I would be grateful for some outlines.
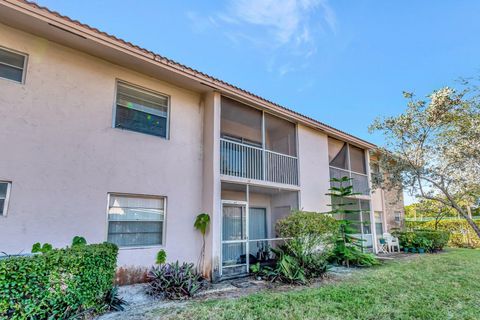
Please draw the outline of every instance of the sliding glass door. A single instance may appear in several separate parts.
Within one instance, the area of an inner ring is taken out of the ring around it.
[[[267,259],[267,252],[269,251],[267,217],[267,209],[259,207],[248,208],[246,203],[238,201],[223,201],[222,214],[222,277],[228,277],[247,273],[250,265],[259,261]]]
[[[246,202],[236,201],[224,201],[222,208],[222,276],[228,277],[238,274],[247,273],[248,269],[248,260],[246,255],[248,242],[247,231],[247,206]]]

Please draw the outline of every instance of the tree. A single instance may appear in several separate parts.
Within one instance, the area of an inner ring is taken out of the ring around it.
[[[363,243],[366,240],[358,238],[355,234],[359,232],[351,226],[352,222],[360,223],[359,218],[361,212],[360,208],[356,208],[355,200],[351,198],[359,194],[353,192],[352,178],[346,177],[339,178],[333,178],[330,180],[334,185],[329,189],[331,193],[327,193],[332,199],[330,215],[340,219],[338,223],[339,231],[335,241],[335,245],[330,258],[331,261],[350,267],[351,265],[360,266],[371,266],[380,264],[373,254],[365,253]]]
[[[371,132],[378,131],[383,133],[386,143],[380,150],[381,155],[379,164],[383,172],[388,172],[388,180],[379,181],[380,186],[389,188],[400,185],[421,199],[431,200],[452,208],[466,220],[480,238],[480,229],[469,215],[470,207],[480,199],[480,98],[477,87],[467,81],[463,81],[461,90],[446,87],[435,91],[424,100],[415,98],[412,93],[404,92],[404,97],[408,100],[407,109],[403,114],[377,119],[370,127]]]

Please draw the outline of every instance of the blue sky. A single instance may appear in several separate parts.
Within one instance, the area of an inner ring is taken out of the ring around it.
[[[93,1],[39,0],[38,3],[107,32],[212,75],[345,131],[378,144],[382,143],[381,136],[369,134],[367,128],[375,117],[397,114],[403,110],[405,102],[401,94],[403,90],[414,91],[421,97],[438,87],[455,84],[457,77],[478,75],[480,56],[480,1],[443,0],[403,1],[301,0],[171,1],[138,0],[134,1],[103,0]]]

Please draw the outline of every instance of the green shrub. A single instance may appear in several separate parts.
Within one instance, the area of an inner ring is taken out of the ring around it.
[[[304,268],[301,266],[299,261],[294,257],[287,254],[280,249],[272,249],[276,256],[277,260],[276,268],[273,270],[276,271],[270,275],[272,275],[283,282],[288,283],[292,283],[305,284],[307,281]]]
[[[167,255],[165,250],[161,249],[157,254],[156,259],[156,263],[159,264],[164,264],[166,261]]]
[[[53,246],[51,244],[47,243],[44,243],[42,246],[38,241],[37,243],[33,244],[31,251],[33,253],[45,253],[50,251],[53,250]]]
[[[441,250],[446,246],[449,240],[450,233],[442,230],[438,230],[420,229],[422,230],[404,231],[397,231],[392,234],[398,237],[401,246],[409,248],[422,248],[426,249],[431,252]]]
[[[105,295],[112,288],[115,272],[118,249],[114,244],[103,243],[52,250],[42,254],[36,254],[31,256],[0,258],[0,312],[0,318],[21,319],[61,319],[71,317],[80,313],[95,313],[103,310],[105,305]]]
[[[72,246],[79,246],[86,245],[87,243],[86,239],[83,237],[79,236],[75,236],[72,240]]]
[[[163,264],[152,267],[147,276],[149,281],[148,293],[154,296],[158,296],[174,300],[192,297],[202,288],[202,278],[196,271],[193,263],[183,263],[181,266],[177,260],[176,262]]]
[[[465,219],[452,219],[446,220],[440,220],[437,226],[438,230],[448,231],[450,235],[448,246],[453,247],[461,247],[480,248],[480,240],[477,236],[472,228]],[[412,229],[435,229],[435,221],[406,221],[407,228]],[[476,224],[480,224],[480,220],[475,220]]]
[[[285,255],[292,256],[297,262],[306,278],[311,278],[321,276],[326,269],[326,259],[333,247],[338,231],[338,221],[329,215],[315,212],[296,211],[287,217],[278,221],[276,227],[277,231],[281,237],[286,239],[284,247]]]

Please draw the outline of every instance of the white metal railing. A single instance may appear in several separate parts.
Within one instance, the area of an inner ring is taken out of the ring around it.
[[[352,178],[353,192],[362,194],[363,195],[370,195],[370,191],[368,177],[367,175],[363,174],[356,173],[351,171],[330,166],[330,178],[337,178],[339,179],[345,176]],[[331,181],[331,185],[333,186],[336,184]]]
[[[265,167],[266,179],[264,180],[280,183],[294,185],[298,185],[298,158],[266,150],[265,155],[266,169]]]
[[[221,157],[220,168],[221,174],[237,177],[260,180],[278,183],[294,185],[298,185],[298,158],[282,154],[256,147],[224,139],[220,139],[220,159]]]

